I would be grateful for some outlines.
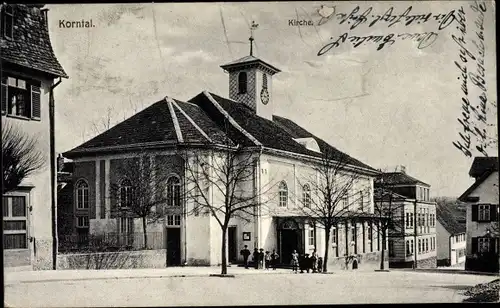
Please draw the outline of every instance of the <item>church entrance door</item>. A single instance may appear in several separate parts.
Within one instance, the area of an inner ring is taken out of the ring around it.
[[[300,255],[302,249],[301,248],[302,243],[301,238],[301,229],[299,229],[297,222],[294,220],[285,220],[280,226],[278,232],[278,241],[280,244],[279,251],[280,259],[280,263],[286,266],[291,264],[291,255],[295,249]]]

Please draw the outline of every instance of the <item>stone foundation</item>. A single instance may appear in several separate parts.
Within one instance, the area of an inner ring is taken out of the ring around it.
[[[210,261],[205,259],[201,259],[189,258],[187,261],[187,265],[190,266],[210,266]]]
[[[52,239],[36,239],[35,241],[33,250],[34,254],[33,270],[53,270],[52,257]]]
[[[437,268],[437,257],[426,258],[428,259],[418,260],[417,258],[417,268]]]
[[[94,253],[72,254],[62,254],[58,256],[58,265],[59,269],[117,269],[140,268],[166,268],[166,249],[159,249],[157,250],[148,250],[134,251],[114,252]]]

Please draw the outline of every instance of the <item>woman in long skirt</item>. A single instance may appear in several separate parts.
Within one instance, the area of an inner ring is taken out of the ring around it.
[[[292,259],[291,263],[292,267],[292,271],[295,273],[297,273],[297,271],[299,263],[299,255],[295,249],[292,254]]]

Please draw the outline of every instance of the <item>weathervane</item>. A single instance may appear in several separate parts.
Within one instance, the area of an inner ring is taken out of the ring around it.
[[[252,57],[253,53],[253,43],[254,39],[253,36],[253,32],[258,26],[259,25],[254,22],[256,21],[252,21],[250,28],[251,35],[249,39],[250,43],[250,54]]]

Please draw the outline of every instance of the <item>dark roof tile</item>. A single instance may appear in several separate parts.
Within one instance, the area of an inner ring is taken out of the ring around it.
[[[459,211],[451,209],[447,206],[440,204],[436,204],[436,217],[440,224],[452,235],[454,235],[466,232],[466,228],[465,224],[459,222],[460,216],[457,215]]]
[[[13,39],[1,39],[0,45],[1,47],[1,59],[5,61],[60,77],[69,78],[54,54],[51,43],[47,25],[44,17],[39,7],[19,4],[12,5],[14,16]]]
[[[405,173],[401,172],[386,172],[388,173],[383,173],[377,181],[378,183],[382,178],[383,180],[385,185],[416,185],[416,184],[428,186],[430,187],[430,185],[417,179],[412,177]]]
[[[493,171],[498,171],[499,169],[498,157],[475,157],[470,169],[469,174],[471,177],[478,178],[480,177],[487,172],[492,170]]]

